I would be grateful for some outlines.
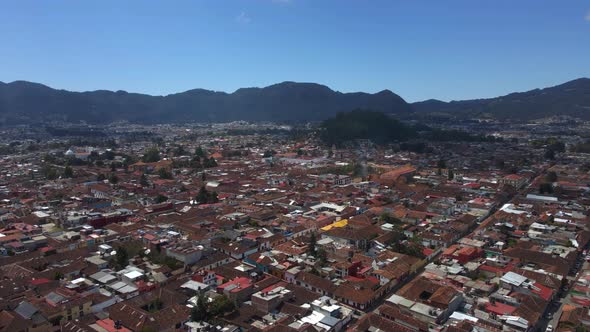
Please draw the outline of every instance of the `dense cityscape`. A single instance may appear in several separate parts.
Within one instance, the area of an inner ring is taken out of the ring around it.
[[[323,128],[314,123],[293,125],[243,122],[172,125],[113,124],[101,126],[75,125],[41,128],[18,126],[2,129],[0,188],[1,317],[0,326],[4,331],[480,331],[582,330],[588,321],[590,274],[585,256],[590,245],[588,222],[590,153],[582,135],[588,123],[560,117],[534,123],[512,124],[490,121],[454,125],[452,130],[470,130],[493,140],[414,141],[378,145],[366,138],[328,145],[320,138]]]
[[[373,0],[369,1],[339,0],[102,0],[0,1],[0,313],[0,332],[590,332],[590,2],[586,0],[549,1],[529,0]]]

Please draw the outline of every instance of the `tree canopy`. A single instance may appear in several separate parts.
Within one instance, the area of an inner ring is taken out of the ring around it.
[[[142,160],[144,162],[156,162],[160,160],[160,156],[159,149],[155,146],[152,147],[146,150],[145,154],[143,155]]]
[[[383,113],[379,112],[359,110],[353,110],[355,111],[339,113],[333,118],[327,120],[322,123],[322,127],[321,138],[328,144],[333,144],[340,145],[343,141],[358,139],[369,139],[377,143],[387,143],[399,140],[404,140],[416,136],[417,133],[410,127],[401,123],[397,120]]]
[[[212,191],[208,191],[205,186],[202,186],[197,195],[195,199],[199,204],[209,204],[216,203],[219,201],[217,192]]]

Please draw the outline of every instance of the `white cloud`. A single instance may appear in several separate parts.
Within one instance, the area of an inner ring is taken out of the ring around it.
[[[590,11],[588,11],[585,16],[584,19],[589,22],[590,22]]]
[[[242,12],[236,17],[236,21],[239,23],[244,24],[248,24],[252,22],[252,20],[245,12]]]

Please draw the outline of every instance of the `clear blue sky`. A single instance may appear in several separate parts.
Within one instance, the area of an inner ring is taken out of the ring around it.
[[[590,77],[590,0],[389,0],[377,1],[343,0],[326,1],[320,0],[111,0],[88,1],[84,0],[7,0],[0,2],[0,81],[27,80],[76,91],[101,89],[122,90],[155,94],[167,94],[195,88],[204,88],[231,92],[240,87],[264,86],[283,81],[314,82],[325,84],[336,90],[377,92],[389,88],[411,102],[435,97],[444,100],[487,97],[553,85],[583,76]]]

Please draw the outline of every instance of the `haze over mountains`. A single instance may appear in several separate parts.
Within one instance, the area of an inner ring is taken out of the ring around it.
[[[239,120],[305,121],[322,120],[341,112],[360,108],[396,114],[406,114],[410,112],[440,112],[474,116],[485,114],[498,118],[534,119],[554,115],[570,115],[586,119],[590,119],[590,78],[581,78],[558,86],[511,94],[496,98],[446,102],[431,100],[410,104],[388,89],[374,94],[360,92],[354,93],[340,93],[320,84],[285,82],[262,88],[242,88],[232,93],[218,92],[201,89],[196,89],[165,96],[154,96],[143,94],[102,90],[83,92],[75,92],[54,89],[41,84],[22,81],[7,83],[0,82],[0,123],[6,124],[43,122],[58,120],[71,122],[86,121],[90,123],[106,123],[123,120],[145,123],[156,123],[192,121],[213,122]]]

